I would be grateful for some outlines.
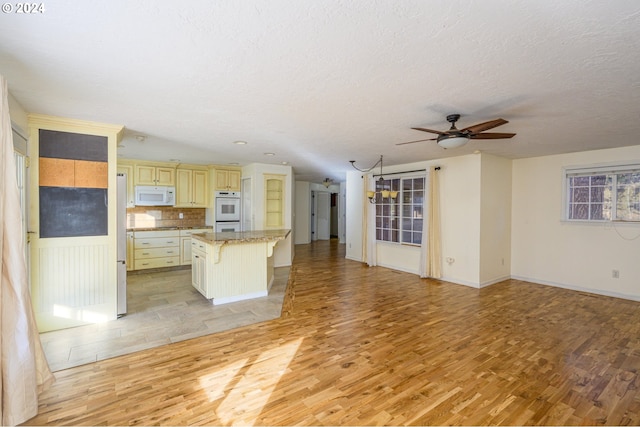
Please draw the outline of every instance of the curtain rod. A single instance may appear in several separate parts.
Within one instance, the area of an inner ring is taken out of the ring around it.
[[[427,170],[425,169],[418,169],[420,170],[415,170],[398,172],[390,173],[378,174],[374,174],[373,177],[391,175],[404,174],[418,172],[424,172]],[[440,168],[438,165],[436,168],[435,166],[435,170],[440,170]]]

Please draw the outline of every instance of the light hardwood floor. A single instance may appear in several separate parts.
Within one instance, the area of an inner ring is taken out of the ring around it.
[[[636,425],[640,424],[640,303],[511,280],[479,290],[378,267],[372,268],[344,258],[344,247],[332,241],[297,246],[281,318],[56,372],[57,382],[41,396],[39,415],[27,424],[120,425],[406,425],[576,425],[581,424]]]

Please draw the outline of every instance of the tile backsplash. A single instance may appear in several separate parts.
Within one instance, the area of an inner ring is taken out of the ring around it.
[[[205,208],[179,208],[167,207],[139,206],[141,207],[127,208],[127,228],[132,229],[166,227],[201,227],[205,226]],[[183,213],[183,219],[179,218],[179,213]]]

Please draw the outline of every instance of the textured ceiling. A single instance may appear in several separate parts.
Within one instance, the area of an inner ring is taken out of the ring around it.
[[[326,177],[342,181],[352,159],[362,167],[372,165],[382,153],[387,165],[468,154],[477,150],[501,156],[517,158],[639,144],[640,126],[640,3],[635,0],[595,1],[574,0],[550,1],[350,0],[346,1],[248,0],[187,1],[145,0],[58,0],[44,3],[44,14],[0,14],[0,72],[9,80],[9,90],[26,111],[124,125],[127,133],[118,154],[123,157],[205,164],[290,163],[298,179],[319,182]],[[493,131],[518,133],[512,140],[476,140],[459,149],[443,150],[432,141],[400,146],[396,143],[431,137],[410,127],[448,129],[446,114],[461,113],[459,128],[500,117],[511,122]],[[233,145],[236,140],[248,141],[247,146]]]

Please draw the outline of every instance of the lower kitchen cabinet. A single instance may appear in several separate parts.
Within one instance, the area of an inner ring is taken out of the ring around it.
[[[191,254],[192,248],[192,242],[191,235],[194,234],[210,232],[213,230],[209,228],[210,229],[186,229],[180,230],[180,265],[190,265],[192,262],[192,258]]]
[[[180,265],[180,232],[177,230],[163,231],[134,231],[134,269],[138,270],[165,267],[176,266]]]
[[[192,274],[192,286],[198,290],[201,294],[207,298],[211,298],[207,292],[207,259],[206,246],[204,243],[197,240],[191,240]]]

